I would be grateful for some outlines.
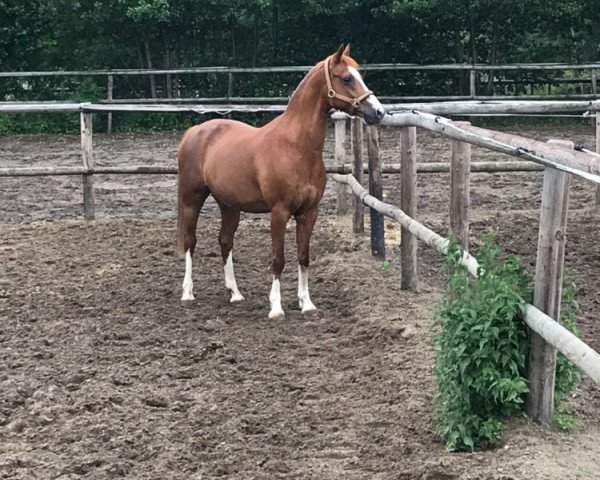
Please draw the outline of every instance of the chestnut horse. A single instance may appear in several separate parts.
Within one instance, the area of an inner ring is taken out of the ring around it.
[[[308,293],[309,243],[326,183],[326,174],[322,156],[328,113],[333,108],[361,117],[369,124],[379,124],[385,113],[383,107],[366,85],[357,69],[358,65],[349,55],[349,47],[342,45],[335,53],[313,67],[301,82],[291,97],[284,113],[259,129],[234,120],[213,120],[189,128],[184,134],[178,149],[178,250],[185,258],[185,272],[182,300],[193,300],[192,259],[196,245],[196,228],[200,210],[209,195],[213,195],[221,211],[221,229],[218,238],[224,265],[225,285],[231,292],[231,303],[244,300],[235,280],[232,257],[234,235],[238,227],[241,212],[271,213],[272,261],[273,280],[270,295],[270,318],[283,316],[280,292],[280,279],[284,264],[284,238],[288,220],[294,215],[296,222],[298,269],[298,297],[302,313],[316,309]]]

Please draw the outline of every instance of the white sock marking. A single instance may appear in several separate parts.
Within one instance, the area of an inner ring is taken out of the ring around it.
[[[308,282],[308,267],[303,267],[300,265],[298,265],[298,291],[299,305],[303,313],[314,310],[316,310],[316,308],[312,302],[309,295]]]
[[[269,298],[271,307],[269,318],[273,319],[280,316],[285,316],[281,304],[280,281],[273,276],[273,281],[271,290]]]
[[[348,69],[351,74],[363,89],[364,91],[369,90],[365,83],[362,77],[356,68],[349,66]],[[383,110],[383,107],[375,95],[371,94],[365,101],[372,106],[371,107],[378,111],[379,109]]]
[[[232,303],[245,300],[239,291],[235,277],[232,256],[232,252],[230,251],[226,262],[224,266],[225,282],[226,288],[230,290],[232,295],[230,301]]]
[[[187,250],[185,254],[185,274],[182,287],[183,287],[183,292],[181,300],[185,301],[188,300],[194,300],[193,292],[192,269],[192,258],[190,250]]]

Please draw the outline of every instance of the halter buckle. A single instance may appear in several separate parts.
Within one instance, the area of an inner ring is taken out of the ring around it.
[[[335,98],[336,94],[336,92],[332,89],[330,89],[327,94],[330,99],[331,99]]]

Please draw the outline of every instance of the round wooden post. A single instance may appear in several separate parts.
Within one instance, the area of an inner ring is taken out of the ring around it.
[[[113,99],[114,81],[113,75],[111,73],[109,76],[108,74],[107,85],[107,99],[110,103]],[[112,133],[112,112],[107,113],[107,133],[110,134]]]
[[[416,145],[416,127],[404,127],[400,129],[401,153],[401,209],[410,217],[415,218],[417,213],[417,178]],[[404,226],[401,230],[401,288],[407,290],[416,290],[418,285],[417,264],[417,240]]]
[[[90,170],[93,166],[92,139],[92,113],[80,113],[81,136],[82,158],[84,168]],[[95,217],[95,199],[93,175],[84,173],[83,179],[84,220],[93,220]]]
[[[227,101],[232,101],[230,100],[233,95],[233,85],[234,77],[232,72],[228,72],[227,93]],[[232,118],[232,114],[227,112],[226,116],[227,120]]]
[[[450,169],[450,187],[451,191],[450,212],[450,231],[455,234],[464,248],[468,251],[469,243],[469,218],[470,196],[470,179],[471,145],[468,143],[456,140],[452,140],[452,153]],[[456,126],[470,125],[470,122],[455,122]]]
[[[368,126],[366,131],[369,177],[369,194],[381,201],[383,197],[381,162],[379,146],[379,140],[377,127],[373,126]],[[384,215],[374,209],[370,209],[371,237],[371,250],[374,257],[381,259],[385,259]]]
[[[546,168],[544,177],[537,256],[533,305],[557,321],[560,319],[561,289],[562,283],[570,182],[570,174],[551,168]],[[556,359],[556,349],[545,341],[540,335],[531,331],[529,363],[529,384],[530,390],[527,400],[527,412],[535,420],[546,424],[551,423],[553,414]],[[559,140],[549,140],[550,143],[560,148],[574,149],[574,142]]]
[[[362,184],[363,172],[363,163],[364,159],[363,150],[363,144],[364,140],[363,135],[363,124],[361,119],[356,117],[351,120],[351,132],[353,155],[354,160],[353,165],[353,175],[361,185]],[[354,233],[364,233],[364,208],[362,203],[357,197],[353,196],[354,202],[353,229]]]
[[[592,69],[591,72],[591,93],[594,95],[598,94],[597,93],[597,71],[596,69]]]
[[[166,76],[166,88],[167,96],[168,98],[172,98],[172,77],[170,73],[167,73]]]
[[[228,75],[227,94],[227,99],[230,100],[233,95],[233,83],[234,79],[233,75],[235,75],[231,72],[229,72]]]
[[[336,112],[331,116],[334,121],[335,141],[335,150],[334,154],[336,167],[340,167],[344,165],[346,160],[346,114],[340,112]],[[348,197],[346,185],[337,183],[337,211],[338,215],[345,215],[348,211]]]
[[[469,76],[470,96],[475,98],[476,94],[476,71],[472,68],[469,72]]]

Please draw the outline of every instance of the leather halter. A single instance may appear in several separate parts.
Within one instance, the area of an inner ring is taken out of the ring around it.
[[[350,104],[353,108],[352,114],[358,109],[362,101],[374,93],[368,89],[359,96],[355,98],[351,98],[337,93],[333,88],[332,84],[329,70],[329,66],[331,61],[331,56],[327,61],[325,65],[325,75],[327,84],[328,92],[327,94],[329,99],[332,99],[336,98]]]

